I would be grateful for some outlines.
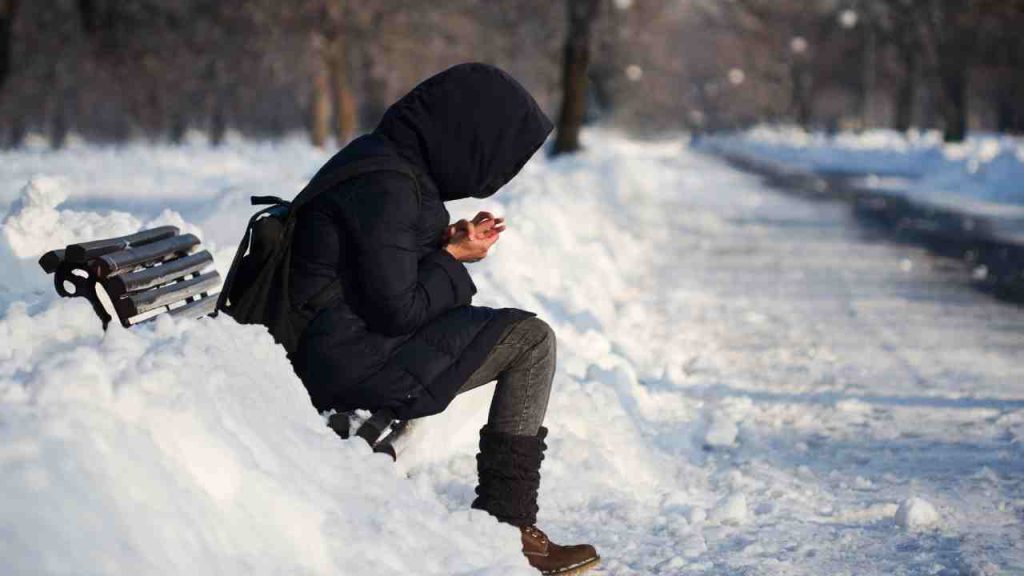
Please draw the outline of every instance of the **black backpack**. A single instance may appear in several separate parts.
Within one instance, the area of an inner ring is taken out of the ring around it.
[[[291,355],[297,347],[303,331],[318,312],[333,305],[342,294],[341,280],[335,280],[304,303],[291,302],[290,285],[291,251],[293,236],[299,210],[321,193],[331,189],[352,178],[377,171],[395,171],[405,174],[416,182],[413,172],[401,161],[395,158],[377,158],[352,162],[332,172],[321,172],[290,202],[275,196],[252,196],[252,205],[266,206],[251,217],[230,268],[218,299],[217,308],[243,324],[261,324],[267,327],[274,338]]]

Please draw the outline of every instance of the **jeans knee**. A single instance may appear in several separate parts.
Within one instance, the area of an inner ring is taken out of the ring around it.
[[[528,333],[528,339],[532,344],[532,346],[542,349],[546,349],[553,353],[556,348],[556,336],[551,326],[545,321],[537,317],[531,317],[521,322],[522,329]]]

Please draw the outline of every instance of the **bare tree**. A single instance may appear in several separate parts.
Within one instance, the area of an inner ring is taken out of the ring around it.
[[[574,152],[580,148],[579,133],[585,116],[588,82],[587,75],[590,62],[591,30],[600,5],[600,0],[567,0],[568,18],[568,29],[563,58],[563,94],[553,151],[555,155]]]
[[[146,134],[181,142],[190,130],[204,130],[215,144],[231,129],[252,136],[278,136],[290,130],[306,130],[319,145],[348,141],[360,126],[372,126],[391,102],[426,77],[456,63],[474,59],[502,66],[520,80],[557,119],[556,153],[577,149],[580,124],[589,117],[633,129],[724,129],[786,119],[809,126],[856,127],[885,124],[903,130],[915,125],[945,128],[949,139],[963,138],[967,127],[1015,131],[1024,128],[1024,21],[1024,0],[615,0],[619,8],[603,13],[612,0],[530,0],[418,2],[411,0],[127,0],[67,0],[59,2],[0,1],[0,134],[5,145],[16,145],[30,132],[45,134],[58,146],[73,131],[94,139],[120,140]]]
[[[11,69],[12,31],[14,20],[17,10],[18,5],[17,0],[0,0],[0,89],[2,89]]]
[[[893,128],[898,131],[905,132],[913,126],[918,88],[921,78],[921,39],[920,30],[915,19],[919,5],[919,0],[885,0],[883,4],[887,14],[885,33],[886,41],[894,47],[898,61],[901,67],[898,74],[894,105]]]
[[[322,148],[326,146],[330,134],[331,98],[330,74],[325,53],[329,49],[326,40],[315,34],[312,39],[314,59],[312,102],[310,108],[310,137],[313,145]]]
[[[966,138],[968,127],[968,86],[972,54],[975,44],[970,20],[972,16],[971,0],[929,0],[921,13],[921,20],[925,47],[938,76],[944,134],[946,142],[959,142]]]

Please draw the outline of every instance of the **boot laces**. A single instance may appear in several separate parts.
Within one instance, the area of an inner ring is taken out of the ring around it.
[[[549,541],[545,533],[534,526],[529,526],[524,529],[528,534],[539,539],[542,544],[545,544]]]

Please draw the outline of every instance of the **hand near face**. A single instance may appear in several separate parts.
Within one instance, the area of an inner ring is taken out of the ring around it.
[[[446,250],[454,257],[461,262],[475,262],[481,260],[487,256],[489,250],[499,238],[501,233],[506,229],[503,218],[497,218],[489,212],[480,212],[470,221],[460,220],[449,226],[445,233]]]

